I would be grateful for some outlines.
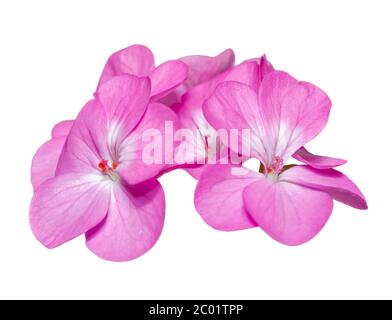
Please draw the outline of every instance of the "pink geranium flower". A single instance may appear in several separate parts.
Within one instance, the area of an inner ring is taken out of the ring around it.
[[[123,74],[105,82],[98,87],[95,99],[87,103],[73,123],[65,122],[53,129],[53,140],[43,148],[55,150],[58,154],[50,156],[50,152],[45,152],[46,158],[44,164],[37,164],[39,158],[35,158],[35,191],[30,210],[30,221],[34,236],[48,248],[54,248],[86,232],[87,245],[89,249],[102,258],[115,261],[124,261],[134,259],[146,252],[155,244],[163,227],[165,207],[164,194],[160,185],[154,178],[165,166],[160,164],[146,165],[142,158],[142,151],[146,144],[142,138],[142,133],[149,128],[163,131],[165,121],[176,121],[176,116],[172,110],[162,104],[154,102],[150,103],[151,80]],[[41,169],[43,177],[39,180],[37,168]],[[64,144],[64,148],[57,148],[56,144]]]
[[[105,65],[98,86],[118,75],[128,74],[140,77],[149,77],[151,83],[150,98],[153,101],[157,101],[174,91],[181,84],[189,82],[188,75],[188,68],[185,62],[173,60],[168,61],[156,67],[154,57],[150,49],[141,45],[132,45],[111,55]],[[73,124],[73,120],[68,120],[59,123],[52,129],[52,138],[40,147],[33,159],[31,177],[32,175],[32,184],[35,189],[44,181],[54,176],[57,163],[67,136]],[[218,60],[222,63],[226,58],[227,54]],[[192,65],[193,72],[196,67]],[[216,66],[219,63],[215,62]]]
[[[215,128],[236,129],[251,129],[251,157],[258,159],[261,163],[261,172],[254,172],[240,166],[224,165],[211,166],[203,172],[195,194],[195,204],[198,211],[206,222],[216,229],[229,231],[258,226],[277,241],[289,245],[298,245],[310,240],[320,231],[332,213],[333,199],[359,209],[367,209],[365,197],[351,180],[331,167],[341,164],[340,160],[309,155],[302,147],[319,133],[327,123],[331,102],[324,92],[312,84],[298,81],[286,73],[275,71],[266,74],[256,91],[250,86],[237,82],[226,82],[219,85],[213,95],[204,103],[204,114],[209,123]],[[310,165],[285,166],[285,162],[297,152],[297,157]]]

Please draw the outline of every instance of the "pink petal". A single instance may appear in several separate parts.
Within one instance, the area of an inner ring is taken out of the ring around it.
[[[276,156],[280,157],[285,161],[301,147],[311,140],[323,129],[327,122],[331,105],[331,102],[326,94],[320,89],[310,83],[300,82],[296,80],[285,72],[276,71],[266,74],[259,89],[259,103],[265,129],[266,139],[268,139],[268,151],[270,159]]]
[[[234,53],[231,49],[227,49],[216,57],[212,57],[199,55],[189,56],[178,59],[188,65],[188,77],[186,81],[162,100],[161,102],[171,106],[181,101],[181,96],[188,91],[188,90],[221,74],[233,66],[235,58]]]
[[[160,235],[164,224],[165,202],[163,190],[157,181],[151,181],[149,182],[132,188],[119,185],[115,186],[106,219],[98,226],[86,234],[88,248],[98,256],[104,259],[114,261],[128,261],[137,258],[153,247]]]
[[[65,120],[67,121],[63,121],[55,125],[52,130],[52,137],[54,138],[67,136],[69,133],[71,129],[74,122],[74,120]]]
[[[194,131],[194,138],[186,144],[181,144],[176,151],[176,157],[180,163],[201,163],[205,162],[208,154],[206,149],[205,140],[208,137],[216,137],[216,130],[208,123],[203,114],[202,109],[203,102],[213,93],[217,85],[224,81],[234,80],[243,81],[247,84],[252,85],[252,83],[257,82],[258,72],[258,67],[256,63],[248,63],[237,66],[207,82],[205,82],[189,90],[183,97],[183,102],[172,107],[177,112],[182,127]],[[219,154],[216,160],[219,160]],[[227,153],[223,156],[227,157]]]
[[[58,162],[57,170],[56,174],[72,173],[95,173],[100,172],[97,165],[103,160],[110,160],[107,144],[108,128],[108,121],[104,109],[97,100],[92,100],[86,104],[77,117],[64,146],[63,151]]]
[[[97,98],[105,108],[113,136],[111,139],[120,142],[127,136],[138,123],[145,112],[150,98],[150,82],[148,78],[140,78],[129,75],[121,75],[123,76],[118,76],[106,82],[98,88],[96,95]]]
[[[320,170],[306,166],[296,166],[285,171],[280,175],[280,179],[305,186],[311,188],[326,192],[336,200],[358,209],[367,209],[367,205],[365,197],[354,183],[346,176],[337,170],[331,169]]]
[[[177,131],[178,119],[175,113],[168,107],[159,103],[150,103],[144,116],[136,128],[120,146],[119,153],[119,159],[120,165],[118,170],[124,178],[129,184],[136,184],[156,176],[166,167],[173,158],[173,154],[174,146],[165,145],[165,125],[173,125],[173,132]],[[168,137],[169,144],[173,142],[172,137]],[[155,154],[153,149],[155,141],[157,144],[155,150]],[[149,150],[148,146],[152,147]]]
[[[213,57],[198,55],[184,57],[179,59],[181,61],[188,65],[189,70],[189,74],[188,79],[184,85],[187,89],[191,88],[200,83],[206,81],[223,72],[227,70],[234,65],[235,58],[235,54],[231,49],[227,49],[218,55]]]
[[[183,83],[187,79],[188,69],[186,64],[180,61],[167,61],[159,66],[152,72],[150,76],[151,84],[151,99],[157,101],[166,95],[172,90]]]
[[[248,63],[243,63],[231,69],[225,73],[223,81],[234,81],[242,83],[247,85],[257,92],[260,83],[259,74],[260,73],[259,66],[256,62],[246,62]]]
[[[210,98],[205,101],[203,108],[204,115],[209,123],[216,129],[226,129],[229,134],[231,130],[238,130],[238,143],[230,143],[230,149],[238,153],[248,155],[247,150],[243,150],[242,143],[250,145],[250,155],[267,164],[267,150],[263,140],[268,141],[268,139],[264,139],[262,118],[259,107],[256,93],[248,86],[242,83],[229,81],[221,83],[216,89],[214,94]],[[243,136],[243,130],[248,131],[248,137]]]
[[[35,190],[44,182],[49,179],[55,176],[59,158],[63,149],[66,139],[66,137],[57,137],[59,138],[54,138],[44,144],[39,148],[32,161],[31,174],[32,184]]]
[[[104,68],[103,72],[99,81],[99,85],[111,79],[116,76],[125,74],[129,74],[134,75],[140,77],[148,77],[155,67],[154,57],[151,51],[147,47],[140,45],[134,45],[119,51],[111,55],[106,64]]]
[[[256,90],[265,76],[269,73],[275,71],[274,67],[272,65],[267,59],[266,55],[264,55],[260,58],[254,58],[248,59],[240,64],[255,63],[258,65],[258,78],[257,83]],[[253,85],[252,88],[254,88]]]
[[[195,196],[195,205],[197,210],[200,214],[205,222],[215,229],[226,231],[232,231],[255,227],[255,224],[246,211],[242,196],[244,188],[260,179],[262,175],[251,171],[242,167],[236,167],[228,165],[216,165],[207,167],[201,176],[196,189]]]
[[[260,71],[259,76],[260,74],[260,81],[262,81],[266,75],[274,71],[275,70],[271,63],[268,61],[266,55],[263,55],[260,60],[259,65]]]
[[[30,210],[30,222],[32,230],[37,239],[44,245],[49,248],[54,248],[84,233],[98,224],[106,216],[109,204],[110,194],[110,183],[103,181],[101,176],[97,175],[71,174],[65,174],[48,180],[42,184],[36,191],[32,200]]]
[[[240,82],[249,86],[256,90],[259,82],[258,77],[258,72],[259,72],[257,63],[251,62],[253,63],[245,63],[234,67],[222,73],[208,81],[200,84],[191,89],[184,94],[183,101],[191,108],[195,110],[201,110],[203,104],[205,100],[211,96],[214,92],[217,86],[223,82],[228,81],[233,81]]]
[[[343,165],[347,162],[346,160],[335,158],[325,156],[315,155],[311,153],[303,147],[302,147],[291,156],[295,159],[311,166],[318,169],[327,169]]]
[[[262,229],[275,240],[284,244],[292,246],[302,244],[310,240],[317,235],[326,223],[331,214],[333,206],[332,198],[326,193],[286,182],[274,182],[264,178],[246,187],[243,194],[245,206],[249,214]]]
[[[199,166],[190,167],[186,167],[183,169],[191,175],[191,176],[197,180],[199,180],[201,176],[204,171],[209,165],[201,165]],[[215,165],[210,165],[213,166]]]

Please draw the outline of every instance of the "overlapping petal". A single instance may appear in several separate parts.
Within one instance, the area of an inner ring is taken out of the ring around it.
[[[177,130],[178,123],[178,119],[175,113],[168,107],[159,103],[151,103],[148,107],[147,111],[138,125],[127,138],[123,141],[119,147],[119,161],[120,165],[118,170],[129,184],[136,184],[154,177],[167,167],[167,163],[173,160],[173,152],[174,146],[169,144],[173,141],[171,136],[167,140],[168,144],[166,144],[165,137],[166,130],[171,126],[173,131]]]
[[[319,233],[329,218],[331,214],[333,206],[332,197],[324,192],[312,189],[295,184],[286,182],[277,182],[262,178],[246,187],[243,194],[245,207],[249,214],[264,231],[274,239],[284,244],[292,246],[302,244],[310,240]]]
[[[274,157],[279,156],[285,161],[300,148],[315,137],[325,126],[328,120],[331,103],[328,97],[322,90],[311,84],[306,82],[300,82],[284,72],[279,71],[275,71],[267,74],[264,78],[259,89],[258,96],[262,122],[264,130],[263,140],[268,141],[266,145],[270,160]]]
[[[105,182],[101,176],[88,174],[75,174],[71,173],[57,176],[46,181],[38,187],[31,202],[30,213],[30,224],[34,234],[39,241],[48,248],[54,248],[86,232],[97,225],[106,215],[108,210],[111,191],[109,182]]]
[[[261,174],[253,172],[245,168],[231,165],[212,165],[207,167],[201,176],[196,189],[194,202],[197,210],[200,214],[204,221],[212,227],[219,230],[228,231],[240,230],[257,226],[247,212],[245,208],[242,194],[245,187],[260,179]]]
[[[163,228],[165,209],[165,200],[163,191],[160,185],[157,181],[150,181],[143,184],[132,187],[127,187],[123,185],[115,185],[110,202],[107,216],[97,227],[89,231],[86,235],[88,248],[98,256],[104,259],[114,261],[126,261],[134,259],[145,253],[155,244],[159,237]]]
[[[203,109],[204,114],[208,122],[216,129],[224,129],[228,132],[232,131],[238,138],[237,143],[230,143],[230,149],[241,154],[249,154],[258,159],[264,163],[268,163],[268,151],[265,145],[264,137],[265,137],[263,120],[258,103],[256,92],[249,86],[238,82],[228,81],[220,84],[216,89],[212,97],[205,101]],[[246,151],[243,146],[249,146],[250,150]]]
[[[146,77],[150,75],[153,71],[155,67],[155,63],[153,54],[150,49],[142,45],[133,45],[112,54],[109,58],[103,70],[98,86],[118,75],[129,74],[134,75],[140,77]]]
[[[166,95],[172,90],[183,83],[187,79],[188,73],[188,68],[186,64],[180,61],[168,61],[155,68],[154,71],[150,74],[151,86],[151,98],[153,101],[157,101]]]
[[[114,78],[106,82],[97,89],[96,96],[97,98],[105,109],[107,118],[110,124],[110,139],[120,142],[126,137],[139,122],[146,110],[150,99],[151,86],[149,78],[141,78],[130,75],[123,75]]]
[[[58,161],[62,152],[66,139],[66,137],[56,137],[47,142],[40,147],[34,156],[32,161],[31,174],[31,180],[35,191],[42,183],[51,178],[54,177],[57,169]]]
[[[96,100],[92,100],[83,108],[77,117],[67,138],[61,155],[58,162],[56,174],[73,173],[99,173],[98,165],[102,159],[110,159],[110,153],[107,146],[108,136],[108,120],[104,109],[100,103]]]

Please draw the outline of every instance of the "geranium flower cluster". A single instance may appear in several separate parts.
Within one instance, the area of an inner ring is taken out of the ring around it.
[[[162,231],[165,214],[165,198],[163,189],[157,179],[162,175],[177,169],[187,170],[198,182],[194,199],[196,208],[205,222],[217,230],[230,231],[259,227],[275,240],[287,245],[300,245],[312,239],[324,226],[331,214],[334,199],[358,209],[367,209],[365,197],[350,179],[334,168],[344,164],[345,160],[312,154],[304,146],[319,134],[327,122],[332,103],[325,92],[311,83],[299,81],[283,71],[276,71],[265,56],[235,65],[233,51],[229,49],[214,57],[195,55],[169,61],[156,66],[152,52],[146,46],[134,45],[112,54],[103,69],[96,91],[74,120],[64,121],[54,126],[51,139],[39,148],[32,161],[32,181],[34,193],[30,209],[30,225],[35,236],[45,247],[54,248],[85,233],[87,247],[100,258],[113,261],[127,261],[137,258],[154,246]],[[260,161],[259,171],[253,171],[242,166],[250,157]],[[291,157],[301,164],[287,164]]]

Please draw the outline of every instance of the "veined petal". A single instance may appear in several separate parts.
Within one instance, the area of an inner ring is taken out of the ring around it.
[[[243,197],[243,190],[249,185],[260,179],[262,175],[242,167],[237,167],[229,165],[215,165],[208,166],[202,174],[196,189],[194,202],[197,210],[205,222],[212,227],[219,230],[228,231],[240,230],[257,226],[247,212],[244,206]]]
[[[95,228],[86,234],[88,248],[98,256],[104,259],[114,261],[128,261],[137,258],[153,247],[160,235],[164,224],[165,204],[165,200],[163,191],[160,185],[157,181],[151,181],[134,187],[126,187],[120,184],[114,187],[107,217]]]
[[[54,138],[63,137],[68,135],[73,125],[74,121],[75,120],[65,120],[55,125],[52,130],[52,138]]]
[[[56,171],[59,159],[63,149],[66,140],[66,136],[54,138],[44,144],[39,148],[32,161],[31,174],[31,178],[32,184],[35,190],[44,182],[49,179],[55,176]]]
[[[154,57],[150,49],[144,46],[140,45],[133,45],[114,53],[110,56],[103,70],[101,77],[99,81],[99,85],[111,79],[116,76],[125,74],[129,74],[134,75],[140,77],[146,77],[150,75],[153,71],[155,67]]]
[[[77,117],[68,136],[58,163],[56,174],[72,173],[94,173],[99,172],[98,165],[102,159],[106,160],[110,159],[107,145],[108,127],[108,120],[104,109],[97,100],[92,100],[86,104]]]
[[[187,79],[188,69],[187,65],[180,61],[168,61],[158,66],[150,75],[151,85],[151,98],[153,101],[157,101],[166,95],[172,90],[183,83]]]
[[[216,142],[217,132],[208,122],[204,116],[202,108],[203,103],[214,91],[217,85],[224,81],[233,81],[238,80],[250,85],[258,81],[258,65],[255,63],[247,63],[232,68],[209,81],[203,83],[189,90],[184,96],[181,103],[174,106],[173,108],[179,116],[181,127],[188,130],[192,130],[194,139],[188,139],[177,148],[176,157],[181,163],[204,163],[208,157],[214,157],[218,163],[221,156],[227,157],[227,150],[223,150],[223,156],[220,151],[219,154],[206,149],[217,146]],[[195,171],[190,168],[189,172]],[[221,140],[228,140],[228,137]]]
[[[259,103],[265,129],[266,138],[263,140],[268,140],[268,151],[270,159],[276,156],[281,157],[284,162],[301,147],[311,140],[323,129],[327,122],[331,105],[331,102],[326,94],[320,89],[310,83],[300,82],[284,72],[278,71],[267,73],[264,78],[259,89]]]
[[[333,204],[332,198],[327,193],[290,183],[286,182],[275,182],[262,178],[246,187],[243,194],[245,206],[249,214],[260,227],[270,236],[277,241],[290,246],[299,245],[304,243],[310,240],[319,233],[331,215]]]
[[[342,173],[333,169],[327,169],[321,170],[313,168],[309,166],[296,166],[285,171],[280,176],[281,181],[287,181],[311,188],[319,190],[327,193],[336,200],[358,209],[367,209],[367,205],[365,197],[355,184],[346,176]]]
[[[65,174],[53,178],[46,181],[37,189],[32,200],[30,210],[30,222],[32,230],[37,239],[44,245],[49,248],[54,248],[84,233],[97,225],[106,216],[108,209],[111,190],[109,181],[104,181],[102,176],[96,175],[72,174]]]
[[[259,65],[255,62],[246,62],[234,67],[229,70],[223,75],[225,77],[219,82],[228,81],[232,81],[239,82],[243,84],[247,85],[253,89],[256,93],[260,83],[260,72]],[[208,98],[211,94],[210,95],[205,98]]]
[[[204,115],[209,123],[216,129],[226,129],[229,136],[231,130],[237,130],[232,132],[238,136],[238,143],[231,140],[228,148],[240,154],[247,155],[250,150],[250,155],[266,164],[268,159],[267,148],[263,139],[265,137],[263,125],[263,121],[257,99],[256,93],[247,85],[237,82],[228,81],[222,83],[216,88],[215,92],[210,98],[205,101],[203,108]],[[243,146],[247,145],[249,149],[246,153]]]
[[[156,176],[167,167],[167,160],[172,161],[174,146],[165,145],[165,126],[172,126],[174,133],[177,129],[178,123],[178,119],[175,113],[168,107],[159,103],[151,103],[148,107],[147,111],[137,127],[120,146],[119,151],[119,164],[118,171],[125,180],[130,184],[137,184]],[[172,143],[172,137],[169,137],[168,142]]]
[[[130,75],[122,75],[112,79],[99,86],[96,95],[97,98],[101,103],[105,109],[108,120],[110,126],[109,131],[110,138],[109,139],[109,144],[121,142],[132,130],[139,122],[145,112],[149,102],[151,86],[149,78],[140,78]]]

